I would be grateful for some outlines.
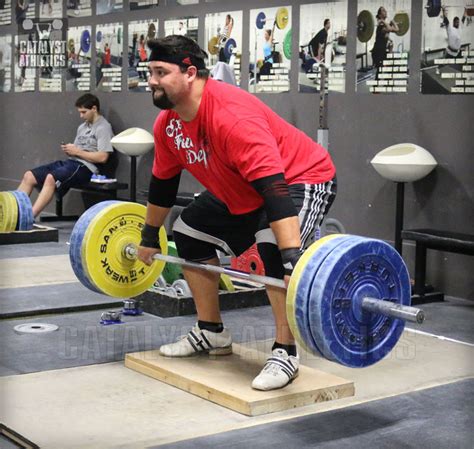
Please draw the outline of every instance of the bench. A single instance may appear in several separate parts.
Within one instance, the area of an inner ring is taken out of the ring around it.
[[[407,240],[411,240],[416,242],[415,258],[415,282],[413,292],[413,303],[418,303],[444,300],[444,294],[441,292],[425,292],[426,262],[427,249],[437,250],[463,254],[468,255],[474,255],[474,235],[430,229],[413,229],[411,230],[402,230],[401,235],[402,239]]]

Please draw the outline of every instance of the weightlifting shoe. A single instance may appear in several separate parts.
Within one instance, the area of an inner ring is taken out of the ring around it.
[[[268,358],[261,372],[252,382],[252,388],[259,390],[272,390],[282,388],[292,382],[298,376],[299,360],[299,356],[289,356],[285,349],[277,348],[272,351],[272,356]]]
[[[225,328],[221,333],[216,333],[200,329],[197,323],[187,335],[179,336],[177,342],[161,346],[158,352],[167,357],[186,357],[202,353],[207,353],[210,355],[227,355],[232,353],[232,339],[229,330]]]

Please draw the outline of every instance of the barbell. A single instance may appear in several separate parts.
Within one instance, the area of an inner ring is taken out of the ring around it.
[[[410,306],[411,298],[409,275],[402,258],[391,246],[380,240],[341,234],[333,234],[318,240],[305,251],[295,267],[287,289],[286,307],[289,325],[298,343],[312,353],[319,353],[328,359],[352,367],[364,367],[377,362],[390,352],[400,338],[406,321],[422,323],[424,319],[424,311]],[[149,289],[162,272],[166,262],[257,282],[266,285],[286,289],[284,280],[239,271],[230,268],[198,263],[167,254],[168,247],[165,229],[161,228],[157,237],[164,253],[154,255],[155,262],[149,267],[137,259],[137,250],[145,220],[146,208],[141,204],[117,201],[104,201],[93,206],[81,216],[75,225],[70,238],[70,259],[74,272],[83,285],[96,292],[121,298],[136,296]]]
[[[281,7],[277,10],[273,24],[279,29],[283,29],[287,26],[289,19],[289,13],[287,7]],[[255,24],[257,29],[263,29],[269,20],[263,11],[258,13],[256,19]]]
[[[360,42],[364,43],[369,41],[372,37],[376,26],[375,20],[371,12],[367,10],[363,10],[358,14],[357,21],[357,36]],[[397,24],[399,30],[395,32],[396,35],[401,36],[405,35],[408,31],[410,26],[410,21],[409,14],[403,11],[399,11],[394,15],[393,22]]]
[[[208,50],[211,55],[215,55],[219,54],[220,49],[222,46],[224,50],[224,54],[226,58],[230,58],[233,53],[234,49],[237,48],[237,44],[234,38],[228,38],[225,42],[221,41],[218,36],[214,36],[209,39],[208,44]]]

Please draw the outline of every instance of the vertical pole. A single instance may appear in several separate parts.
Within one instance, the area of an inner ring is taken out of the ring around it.
[[[327,77],[328,75],[326,66],[323,63],[319,65],[320,75],[320,87],[319,110],[319,118],[317,136],[317,142],[325,148],[329,149],[328,135],[327,110]]]
[[[130,179],[130,201],[132,202],[136,202],[136,156],[131,156],[131,160]]]
[[[401,232],[403,228],[404,203],[404,182],[397,182],[396,207],[395,232],[395,248],[401,256],[402,254],[402,245]]]

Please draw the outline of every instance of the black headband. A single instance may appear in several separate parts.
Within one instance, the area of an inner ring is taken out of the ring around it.
[[[156,49],[152,49],[149,59],[149,61],[161,61],[176,64],[184,67],[195,66],[198,70],[205,69],[206,67],[204,60],[188,53],[183,53],[172,55],[168,55]]]

